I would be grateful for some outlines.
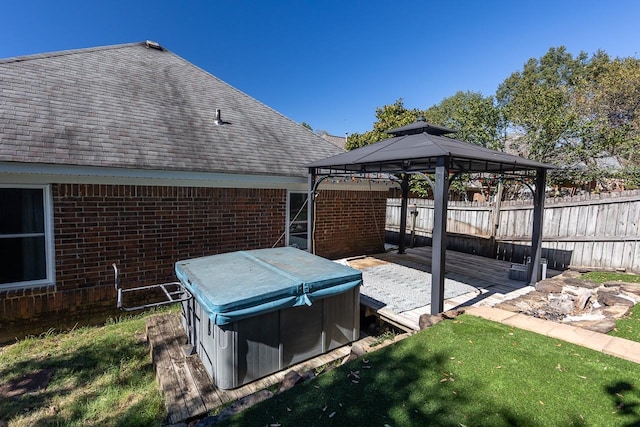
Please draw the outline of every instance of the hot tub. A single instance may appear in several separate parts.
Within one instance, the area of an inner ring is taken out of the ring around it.
[[[228,253],[176,262],[175,270],[178,278],[194,297],[182,302],[182,322],[193,350],[197,353],[216,386],[222,389],[232,389],[288,367],[292,365],[357,340],[359,336],[359,288],[362,282],[361,272],[298,249],[288,247]]]

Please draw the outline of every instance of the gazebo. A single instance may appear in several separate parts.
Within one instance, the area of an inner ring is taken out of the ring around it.
[[[403,252],[406,229],[407,203],[409,188],[409,179],[412,174],[435,174],[434,197],[434,220],[432,242],[432,271],[431,314],[438,314],[444,310],[444,287],[447,240],[447,210],[449,183],[452,178],[464,173],[487,173],[509,178],[534,179],[534,205],[531,244],[531,262],[527,273],[528,283],[535,284],[539,279],[540,271],[537,267],[540,263],[544,204],[547,170],[553,166],[455,139],[445,135],[455,133],[452,129],[429,124],[421,117],[415,122],[386,132],[393,136],[380,142],[305,165],[309,168],[309,201],[308,218],[311,230],[313,230],[314,212],[313,203],[318,186],[326,177],[351,175],[392,174],[400,177],[402,196],[399,254]],[[309,239],[313,253],[313,234]]]

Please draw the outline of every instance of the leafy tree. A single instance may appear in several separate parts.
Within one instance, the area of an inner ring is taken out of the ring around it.
[[[636,148],[640,140],[640,61],[635,58],[614,59],[612,62],[604,52],[598,52],[590,65],[590,74],[580,82],[575,92],[575,108],[582,120],[580,126],[583,154],[586,158],[596,158],[604,155],[618,157],[632,164],[639,164],[640,156]]]
[[[376,116],[377,120],[373,126],[373,130],[361,134],[355,133],[348,136],[345,149],[350,150],[374,143],[390,137],[386,132],[387,130],[405,125],[413,122],[423,113],[419,110],[415,109],[407,109],[404,105],[403,99],[398,99],[395,103],[376,108]]]
[[[313,131],[312,127],[307,123],[303,121],[301,124],[301,126],[311,131]]]
[[[484,97],[480,92],[465,92],[459,91],[453,96],[443,99],[440,103],[429,108],[425,113],[428,122],[447,127],[459,131],[455,134],[455,138],[493,149],[504,149],[505,129],[503,116],[493,97]]]
[[[563,47],[552,48],[540,59],[529,58],[522,71],[511,74],[498,88],[496,98],[505,115],[511,135],[512,146],[520,153],[534,160],[563,163],[563,147],[574,145],[577,117],[570,107],[572,89],[576,81],[582,77],[585,71],[586,54],[582,53],[575,58]]]

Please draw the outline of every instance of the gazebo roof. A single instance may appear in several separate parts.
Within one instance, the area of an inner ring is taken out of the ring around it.
[[[442,135],[456,131],[418,121],[409,125],[387,131],[397,136],[344,153],[308,164],[308,168],[329,169],[334,172],[349,173],[388,172],[392,173],[409,172],[433,172],[438,158],[449,157],[449,170],[456,172],[487,172],[500,173],[555,168],[553,166],[448,137]]]

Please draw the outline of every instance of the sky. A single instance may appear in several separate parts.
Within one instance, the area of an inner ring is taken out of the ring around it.
[[[552,47],[566,46],[570,53],[605,51],[612,57],[640,57],[640,0],[624,0],[459,1],[299,0],[280,1],[244,0],[154,1],[120,0],[3,0],[0,30],[0,58],[151,40],[297,122],[309,124],[316,132],[324,131],[339,136],[372,130],[376,109],[402,98],[407,108],[425,109],[460,91],[480,92],[486,96],[494,95],[500,83],[513,73],[521,70],[528,59],[541,57]]]

